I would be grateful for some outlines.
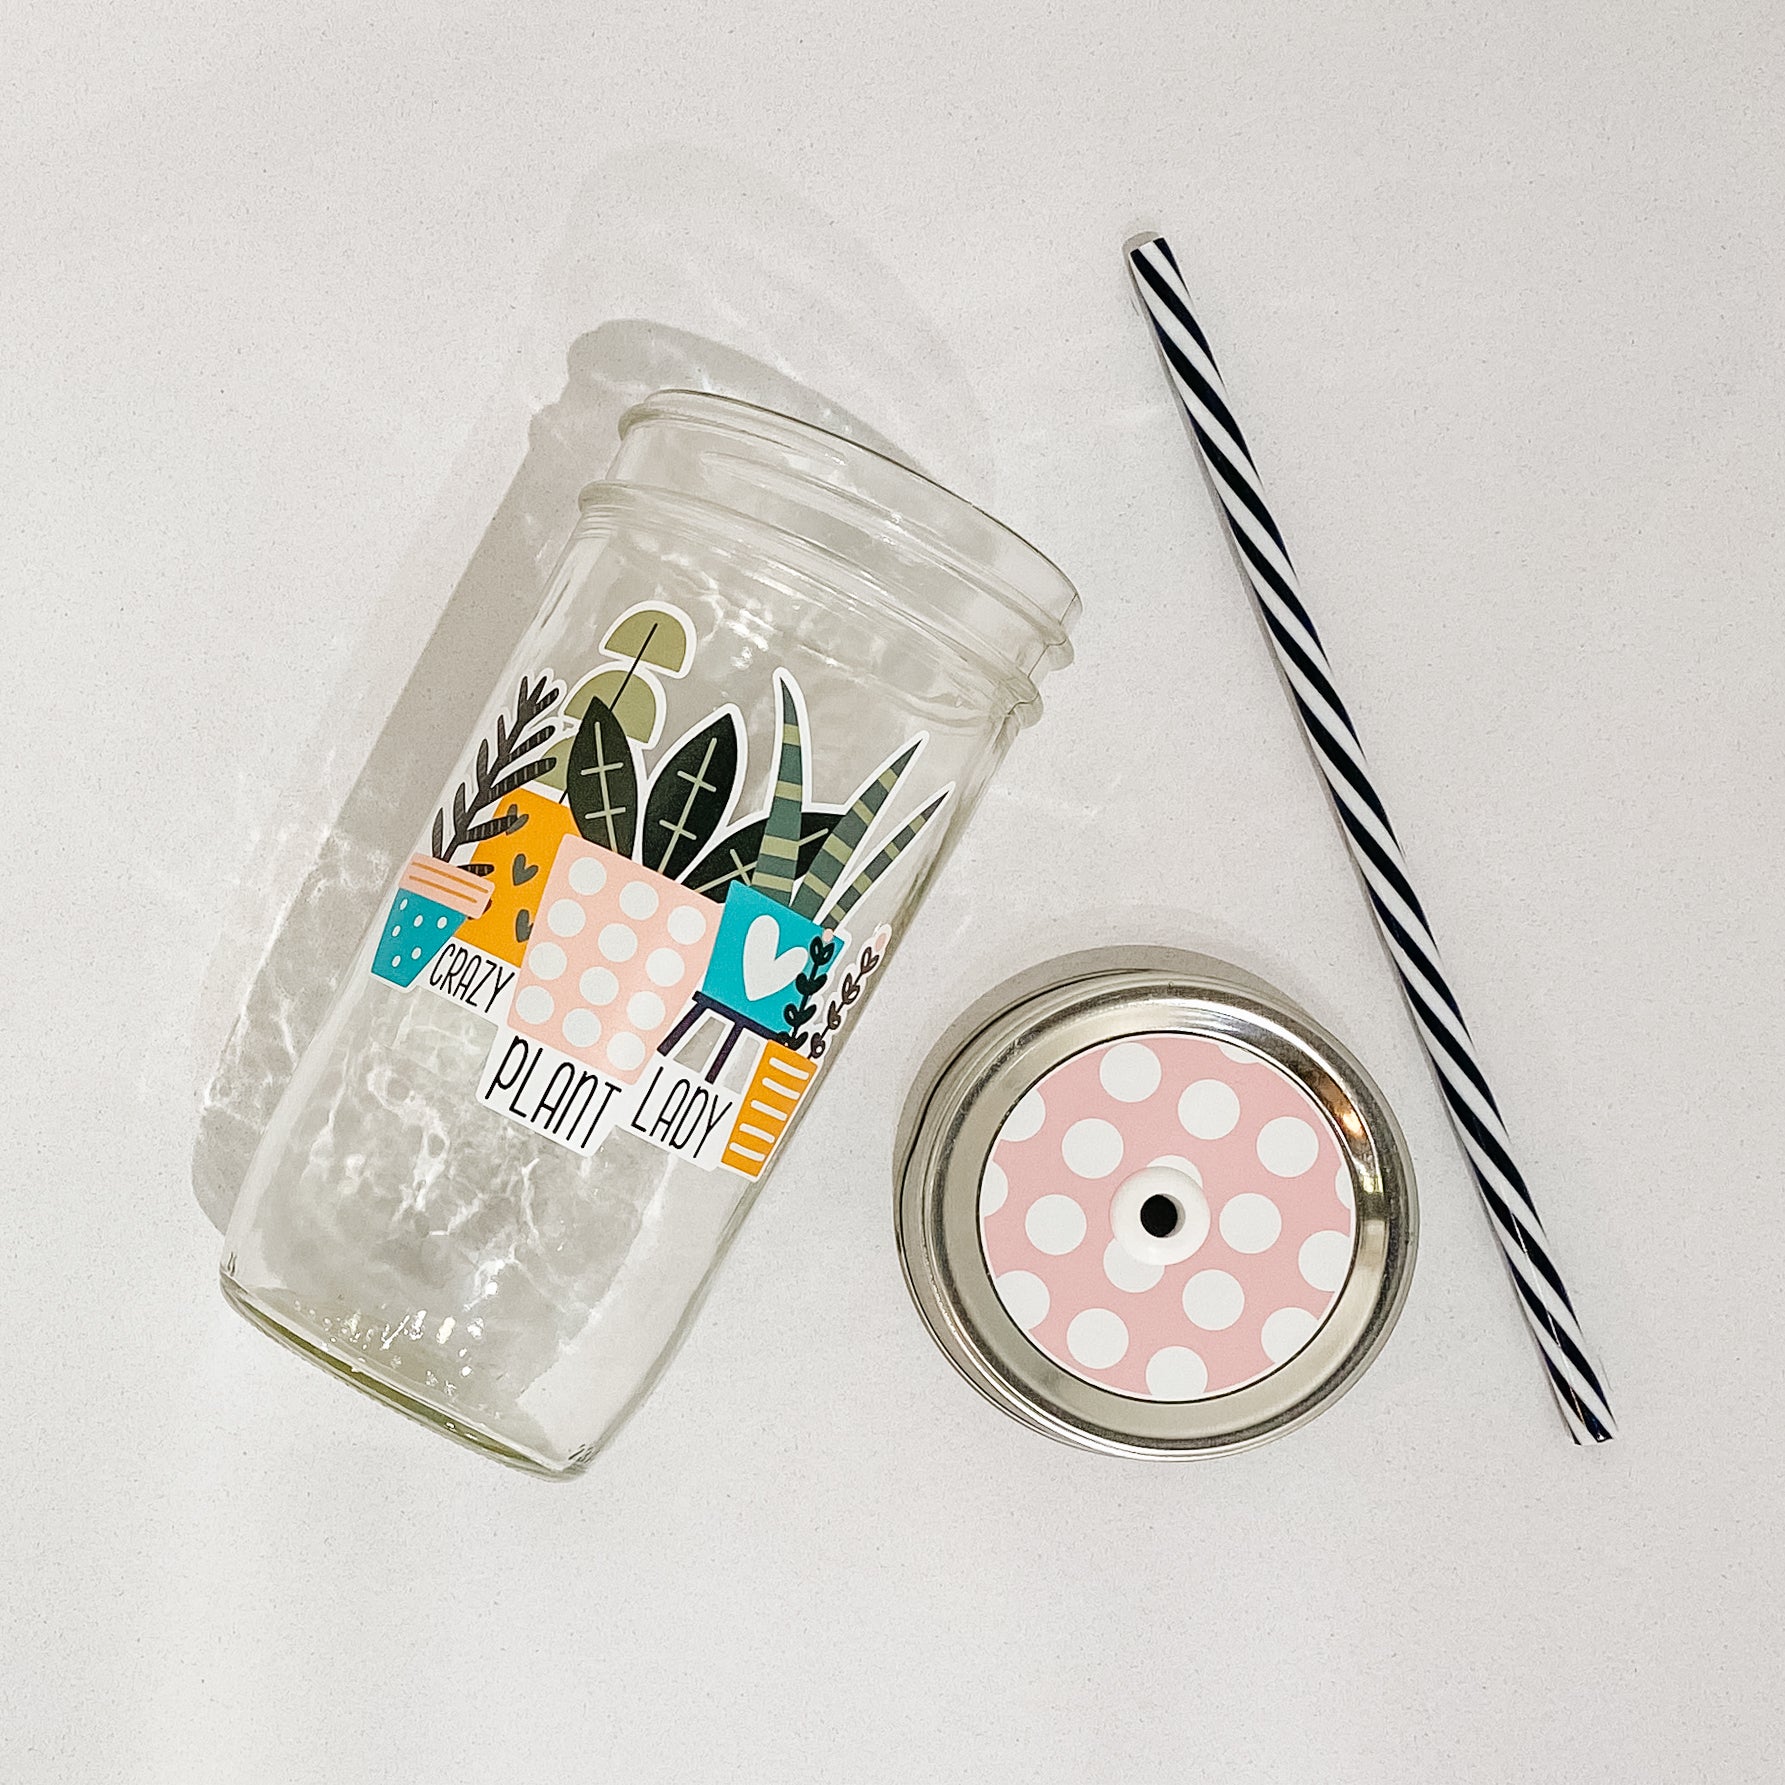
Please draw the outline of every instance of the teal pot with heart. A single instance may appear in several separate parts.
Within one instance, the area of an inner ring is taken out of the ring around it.
[[[609,476],[589,487],[537,618],[466,728],[462,759],[418,840],[417,853],[491,889],[487,912],[460,921],[425,972],[409,977],[378,953],[384,922],[286,1091],[238,1199],[222,1266],[226,1293],[256,1324],[364,1390],[503,1461],[555,1475],[583,1467],[654,1381],[761,1181],[798,1127],[808,1170],[822,1181],[853,1127],[886,1115],[825,1093],[829,1064],[867,1013],[931,873],[1023,728],[1039,716],[1042,680],[1071,657],[1072,585],[1038,550],[961,498],[892,459],[793,419],[711,395],[666,391],[629,413]],[[903,1086],[857,1086],[890,1110]]]
[[[840,930],[827,930],[818,921],[740,881],[729,888],[712,955],[705,970],[701,991],[713,1010],[754,1031],[794,1046],[802,1042],[815,1014],[815,999],[829,980],[831,965],[847,946],[848,936]]]

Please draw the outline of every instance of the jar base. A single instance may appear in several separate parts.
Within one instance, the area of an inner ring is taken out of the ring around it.
[[[252,1291],[232,1277],[226,1263],[219,1273],[220,1288],[231,1306],[263,1333],[366,1394],[463,1445],[527,1473],[548,1479],[565,1480],[580,1474],[591,1460],[593,1450],[561,1460],[521,1448],[513,1439],[456,1414],[452,1414],[418,1397],[409,1387],[371,1367],[363,1356],[336,1351],[314,1334],[290,1324],[284,1315],[260,1302]]]

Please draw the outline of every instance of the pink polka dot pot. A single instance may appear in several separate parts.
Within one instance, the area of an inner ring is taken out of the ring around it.
[[[557,850],[515,986],[509,1026],[628,1084],[635,1079],[702,977],[714,945],[718,913],[713,903],[680,883],[580,837],[570,837]]]
[[[943,1040],[921,1076],[900,1131],[899,1236],[907,1278],[931,1332],[964,1375],[1004,1410],[1054,1438],[1121,1454],[1197,1455],[1259,1443],[1309,1419],[1353,1382],[1384,1343],[1404,1297],[1414,1253],[1417,1209],[1404,1143],[1378,1091],[1342,1046],[1289,1001],[1249,975],[1193,955],[1119,950],[1054,964],[983,1000]]]

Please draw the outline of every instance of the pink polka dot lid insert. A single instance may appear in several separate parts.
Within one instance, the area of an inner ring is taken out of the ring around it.
[[[915,1303],[934,1340],[964,1378],[1005,1414],[1049,1438],[1106,1454],[1139,1457],[1210,1455],[1260,1444],[1298,1427],[1340,1398],[1379,1353],[1403,1305],[1416,1247],[1417,1207],[1405,1142],[1379,1091],[1342,1043],[1290,1000],[1245,970],[1178,950],[1118,948],[1069,957],[1027,973],[979,999],[938,1042],[911,1088],[898,1134],[896,1219],[901,1262]]]
[[[1222,1394],[1261,1378],[1303,1349],[1329,1313],[1351,1267],[1355,1235],[1351,1174],[1327,1115],[1303,1087],[1251,1050],[1188,1034],[1156,1033],[1090,1048],[1055,1067],[1021,1099],[1004,1124],[982,1176],[979,1204],[982,1244],[1000,1302],[1037,1347],[1071,1372],[1128,1396],[1182,1402]]]

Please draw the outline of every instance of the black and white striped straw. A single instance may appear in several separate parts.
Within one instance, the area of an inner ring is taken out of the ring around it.
[[[1576,1316],[1458,1005],[1445,977],[1423,908],[1410,882],[1398,840],[1371,778],[1353,723],[1333,683],[1326,654],[1303,602],[1295,570],[1264,498],[1261,483],[1171,250],[1161,237],[1148,235],[1130,240],[1125,251],[1135,286],[1221,506],[1284,680],[1340,822],[1544,1364],[1563,1417],[1576,1443],[1607,1441],[1616,1429],[1602,1381],[1591,1360]]]

